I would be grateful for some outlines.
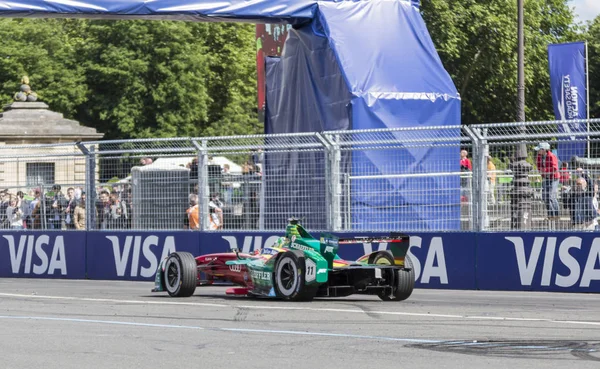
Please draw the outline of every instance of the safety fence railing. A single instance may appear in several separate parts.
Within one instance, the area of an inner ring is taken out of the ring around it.
[[[584,121],[511,123],[462,126],[447,126],[223,137],[177,138],[87,142],[49,145],[0,145],[0,228],[60,230],[280,230],[290,217],[299,217],[307,228],[315,230],[350,231],[470,231],[595,229],[600,161],[600,120]],[[539,169],[535,147],[549,145],[550,153]],[[552,169],[554,154],[558,170]],[[525,149],[519,158],[518,145]],[[515,188],[517,182],[526,185]]]

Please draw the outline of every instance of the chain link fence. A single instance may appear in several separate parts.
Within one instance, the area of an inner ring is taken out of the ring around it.
[[[527,230],[552,230],[595,229],[598,212],[597,200],[600,177],[600,120],[584,121],[512,123],[452,127],[448,126],[225,137],[184,138],[105,141],[49,145],[0,145],[0,228],[59,230],[281,230],[289,217],[300,217],[307,228],[315,230],[362,231],[500,231],[514,229],[515,203],[511,204],[516,146],[527,145],[528,195],[524,205]],[[557,159],[555,172],[546,157],[538,165],[536,149],[540,144],[548,146]]]

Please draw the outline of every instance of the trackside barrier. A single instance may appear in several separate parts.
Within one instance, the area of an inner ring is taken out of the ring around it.
[[[418,288],[507,290],[573,292],[600,292],[600,233],[549,232],[529,233],[514,232],[476,233],[439,233],[411,233],[410,253],[413,259]],[[271,244],[281,234],[262,232],[161,232],[157,231],[119,232],[6,232],[0,233],[0,277],[51,278],[152,281],[159,261],[171,251],[188,251],[195,255],[227,251],[234,246],[245,252],[251,252]],[[372,251],[386,249],[388,244],[358,244],[342,245],[339,252],[341,257],[352,260]],[[336,233],[341,237],[354,237],[357,233]],[[382,234],[365,232],[361,236]]]
[[[86,278],[86,264],[87,236],[86,232],[18,232],[2,231],[0,235],[0,277],[55,278],[81,279]]]

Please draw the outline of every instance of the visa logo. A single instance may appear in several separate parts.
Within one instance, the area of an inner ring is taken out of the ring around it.
[[[414,256],[410,250],[414,247],[421,248],[423,243],[422,237],[417,236],[410,236],[410,244],[408,253],[413,263],[413,268],[415,272],[415,280],[424,284],[428,284],[432,278],[438,278],[441,285],[442,284],[449,284],[446,264],[442,237],[432,237],[430,241],[424,265]],[[368,254],[374,251],[371,243],[364,243],[364,253]],[[387,250],[388,243],[379,243],[376,251]]]
[[[263,236],[245,236],[244,239],[242,248],[239,248],[236,236],[220,236],[229,243],[229,249],[240,249],[244,253],[249,253],[253,250],[259,250],[265,247],[271,247],[275,245],[280,236],[272,236],[267,238],[263,244]],[[254,248],[251,246],[254,245]]]
[[[165,237],[163,242],[160,242],[160,238],[154,235],[146,236],[126,236],[122,248],[120,242],[123,237],[113,235],[105,237],[112,242],[112,245],[117,276],[124,277],[130,264],[129,277],[135,277],[139,276],[144,277],[153,277],[158,267],[158,259],[162,260],[171,253],[176,251],[175,241],[173,236],[169,236]],[[161,254],[160,259],[157,258],[156,254]],[[150,266],[142,266],[147,262]]]
[[[67,266],[64,242],[63,236],[56,236],[51,244],[50,235],[41,235],[37,237],[33,235],[28,235],[18,236],[18,242],[13,235],[4,235],[3,238],[7,240],[8,244],[12,273],[17,274],[21,273],[26,274],[45,275],[53,275],[58,272],[62,275],[67,275]],[[39,260],[34,261],[34,256]]]
[[[582,249],[582,238],[573,236],[563,239],[558,248],[558,260],[570,271],[566,274],[553,273],[554,263],[557,250],[557,237],[535,237],[529,257],[525,256],[525,246],[522,237],[505,237],[505,239],[511,242],[514,246],[521,283],[524,286],[531,286],[542,251],[544,249],[543,260],[542,273],[540,282],[542,286],[550,286],[554,279],[555,285],[561,287],[571,287],[575,285],[579,282],[579,287],[589,287],[592,280],[600,280],[600,269],[595,269],[595,265],[600,259],[600,238],[594,238],[582,272],[581,266],[572,253]]]

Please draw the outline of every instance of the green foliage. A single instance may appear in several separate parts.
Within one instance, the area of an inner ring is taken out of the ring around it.
[[[13,96],[19,89],[21,78],[25,75],[29,75],[31,88],[38,94],[39,100],[47,103],[51,109],[58,111],[69,117],[73,116],[78,106],[85,101],[88,89],[85,80],[85,69],[73,58],[77,48],[77,39],[72,37],[71,31],[85,21],[76,20],[35,19],[0,19],[0,37],[1,41],[0,54],[0,99],[7,104],[13,101]]]
[[[516,121],[517,71],[517,0],[423,0],[422,5],[422,12],[428,28],[445,67],[453,79],[462,97],[462,119],[465,124],[478,123]],[[526,80],[526,114],[527,120],[553,119],[547,58],[547,45],[551,43],[573,41],[576,37],[576,29],[573,23],[573,15],[566,0],[526,0],[525,4]]]
[[[585,36],[588,42],[589,68],[590,92],[590,98],[591,106],[590,117],[595,118],[600,118],[600,16],[590,23],[589,27]]]
[[[0,35],[3,41],[0,50],[0,97],[7,104],[18,89],[22,75],[29,75],[32,87],[39,95],[39,100],[48,103],[51,108],[96,129],[110,139],[262,133],[262,125],[258,123],[256,111],[256,82],[254,25],[248,24],[178,22],[168,21],[98,21],[63,19],[1,19],[0,24]]]
[[[81,121],[94,121],[97,127],[111,136],[137,138],[212,135],[263,131],[256,121],[254,105],[256,100],[255,63],[253,55],[249,54],[254,38],[251,25],[208,23],[190,23],[166,21],[91,21],[86,30],[87,43],[79,55],[81,64],[85,65],[90,92],[88,101],[80,107],[78,117]]]

